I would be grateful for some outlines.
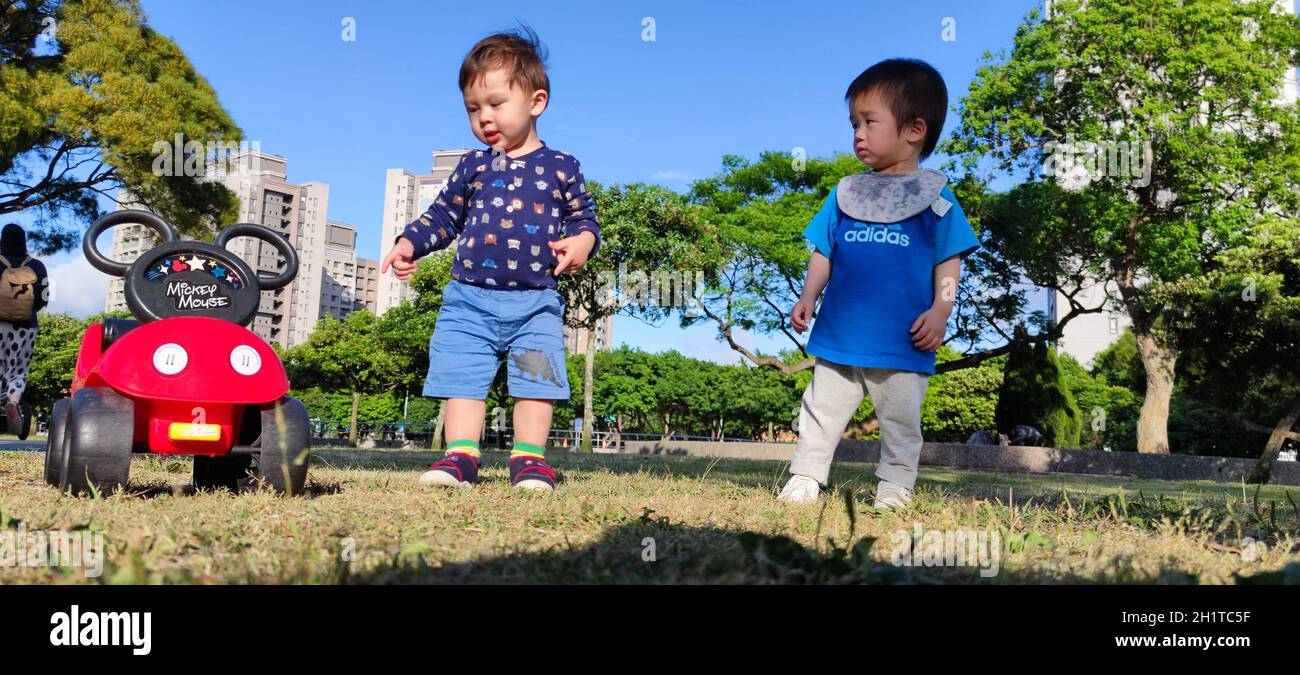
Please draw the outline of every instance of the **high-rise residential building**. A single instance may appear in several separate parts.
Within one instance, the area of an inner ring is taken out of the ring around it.
[[[349,224],[327,220],[325,238],[318,319],[328,315],[343,319],[352,311],[366,310],[376,314],[378,283],[378,261],[359,257],[356,253],[356,228]]]
[[[394,241],[410,223],[426,210],[436,197],[442,192],[461,157],[469,150],[436,150],[432,154],[432,166],[429,173],[418,174],[404,169],[388,169],[386,177],[385,197],[380,242],[380,260],[385,259],[393,246]],[[391,270],[378,281],[377,314],[381,315],[391,308],[410,298],[412,293],[409,283],[398,280]]]
[[[566,326],[564,330],[565,349],[569,356],[586,354],[588,340],[592,338],[594,332],[595,351],[608,351],[612,349],[611,343],[613,315],[607,315],[597,323],[594,331],[584,328],[571,328]],[[583,310],[579,308],[574,310],[582,314]]]
[[[160,240],[152,231],[141,225],[128,224],[118,226],[112,229],[112,240],[110,258],[116,261],[130,263],[146,251],[158,245]],[[120,277],[110,277],[106,299],[105,312],[121,312],[130,311],[125,299],[124,279]],[[124,192],[120,197],[119,209],[139,209],[144,208],[133,202],[132,198]]]
[[[1081,314],[1074,317],[1065,325],[1062,336],[1056,343],[1058,352],[1068,354],[1085,367],[1091,367],[1094,357],[1113,343],[1133,324],[1119,298],[1117,285],[1111,280],[1099,282],[1086,283],[1074,297],[1084,307],[1096,307],[1105,302],[1104,311]],[[1049,291],[1047,315],[1054,325],[1070,311],[1069,299],[1060,291]]]
[[[264,339],[286,348],[304,342],[322,315],[323,300],[341,293],[329,293],[325,290],[346,283],[349,299],[372,299],[372,309],[378,270],[374,260],[357,259],[354,250],[346,254],[340,251],[340,241],[355,247],[355,227],[327,222],[330,185],[320,182],[291,183],[287,179],[287,160],[280,156],[249,149],[232,155],[231,164],[240,170],[209,178],[221,182],[239,197],[238,221],[261,224],[284,236],[300,257],[299,271],[292,283],[280,289],[263,291],[260,308],[249,328]],[[226,247],[255,269],[269,276],[283,269],[284,259],[271,245],[246,236],[231,240]],[[127,225],[113,229],[113,259],[131,260],[158,243],[156,237],[141,225]],[[127,310],[120,279],[112,279],[105,307],[109,310]],[[344,281],[334,280],[337,273]]]

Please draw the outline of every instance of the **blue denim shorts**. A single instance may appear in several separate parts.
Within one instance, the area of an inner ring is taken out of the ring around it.
[[[453,280],[443,288],[443,302],[430,343],[430,364],[423,391],[427,397],[485,400],[504,357],[507,365],[509,395],[517,398],[570,399],[564,343],[563,320],[564,302],[555,289],[498,290],[470,285]]]

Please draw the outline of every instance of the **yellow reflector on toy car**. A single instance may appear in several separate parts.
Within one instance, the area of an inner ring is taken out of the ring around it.
[[[172,422],[169,427],[169,439],[174,440],[199,441],[215,441],[220,440],[221,430],[220,425],[214,424],[186,423],[178,423]]]

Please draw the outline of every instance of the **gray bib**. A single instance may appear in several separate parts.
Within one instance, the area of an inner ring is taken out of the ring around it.
[[[932,169],[923,169],[916,172],[907,174],[865,172],[844,177],[839,181],[837,189],[837,205],[845,214],[856,220],[868,223],[893,223],[902,221],[932,207],[942,217],[950,204],[939,196],[947,181],[946,175]]]

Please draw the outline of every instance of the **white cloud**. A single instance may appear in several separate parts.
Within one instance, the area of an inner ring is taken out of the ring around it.
[[[739,352],[732,349],[724,339],[717,337],[716,326],[710,322],[680,332],[685,345],[678,350],[691,357],[724,365],[735,365],[742,362],[746,365],[754,365]],[[775,354],[777,348],[785,348],[787,345],[779,345],[772,337],[756,335],[742,328],[737,328],[732,330],[736,341],[752,352],[760,352]]]
[[[695,176],[687,172],[679,170],[668,170],[656,172],[651,178],[658,181],[671,181],[690,182],[696,180]]]
[[[68,313],[80,318],[105,310],[110,277],[91,266],[79,249],[73,254],[58,254],[42,261],[46,266],[51,285],[50,300],[47,311]]]

